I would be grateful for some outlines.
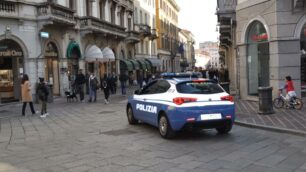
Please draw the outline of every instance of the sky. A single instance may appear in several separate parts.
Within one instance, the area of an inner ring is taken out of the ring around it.
[[[198,48],[200,42],[209,41],[217,41],[217,38],[219,34],[216,31],[217,20],[217,16],[214,14],[216,13],[217,1],[215,0],[176,0],[176,1],[180,7],[179,18],[179,27],[183,29],[186,29],[191,31],[195,37],[196,42],[195,47]]]

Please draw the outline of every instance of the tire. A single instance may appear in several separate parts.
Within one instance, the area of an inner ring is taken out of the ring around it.
[[[293,103],[294,108],[298,110],[301,110],[303,106],[303,104],[302,100],[298,98],[294,98]]]
[[[127,110],[127,116],[129,124],[133,125],[138,124],[138,120],[135,119],[132,108],[130,105],[128,105]]]
[[[280,98],[275,98],[273,101],[273,106],[278,109],[281,108],[285,107],[284,106],[284,100]]]
[[[167,115],[161,115],[158,122],[158,126],[160,135],[164,138],[169,139],[174,137],[175,135],[175,133],[172,128],[167,117],[165,116]]]
[[[232,124],[233,126],[232,122],[230,122],[226,123],[223,127],[216,128],[216,129],[219,135],[220,134],[226,134],[230,132],[232,128]]]

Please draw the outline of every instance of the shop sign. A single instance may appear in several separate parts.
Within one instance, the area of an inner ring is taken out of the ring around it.
[[[261,34],[253,35],[252,34],[251,39],[256,42],[261,42],[269,40],[268,39],[268,37],[267,33],[263,33]]]
[[[24,54],[20,51],[14,50],[7,50],[3,51],[0,51],[0,57],[19,57],[23,55]]]
[[[45,57],[58,57],[58,54],[56,46],[52,43],[51,42],[46,46],[45,55],[44,53]]]

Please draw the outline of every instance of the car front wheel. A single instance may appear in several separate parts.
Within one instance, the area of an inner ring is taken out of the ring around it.
[[[132,106],[128,106],[127,109],[127,116],[129,124],[133,125],[138,123],[138,120],[135,119],[132,108],[130,107]]]
[[[173,138],[175,136],[175,132],[172,129],[168,119],[166,116],[167,115],[162,115],[159,119],[159,132],[162,137],[165,138],[170,139],[168,138]]]
[[[232,124],[230,121],[228,124],[227,122],[224,126],[216,128],[217,132],[220,134],[226,134],[230,132],[232,128]]]

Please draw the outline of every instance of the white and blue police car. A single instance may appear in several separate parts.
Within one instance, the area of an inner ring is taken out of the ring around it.
[[[220,85],[214,81],[206,79],[178,79],[173,78],[169,79],[160,79],[151,82],[141,89],[135,91],[134,95],[129,97],[126,109],[128,121],[131,124],[136,124],[140,121],[158,127],[160,135],[165,138],[170,138],[174,136],[176,132],[186,128],[205,129],[215,128],[218,132],[223,134],[231,131],[235,118],[235,107],[233,97],[226,93]]]

